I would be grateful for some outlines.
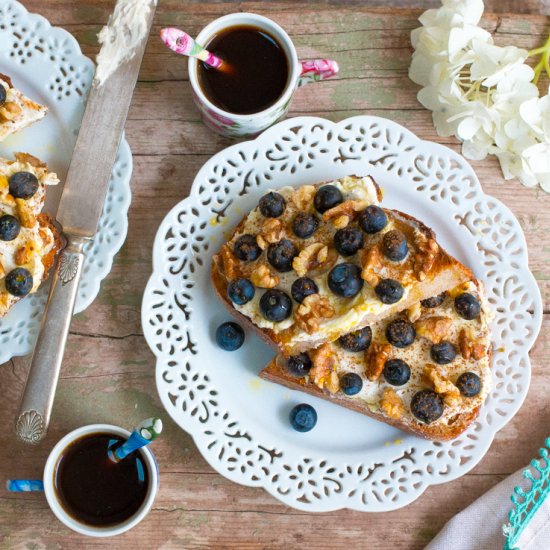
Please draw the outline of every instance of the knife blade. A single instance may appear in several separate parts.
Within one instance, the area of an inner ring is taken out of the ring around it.
[[[60,253],[52,278],[51,286],[16,423],[16,436],[26,443],[36,444],[43,438],[47,430],[77,292],[84,259],[84,247],[96,233],[118,149],[156,8],[156,0],[150,0],[150,8],[147,18],[147,31],[129,59],[122,63],[103,83],[94,78],[69,168],[57,214],[57,221],[61,226],[67,245]]]

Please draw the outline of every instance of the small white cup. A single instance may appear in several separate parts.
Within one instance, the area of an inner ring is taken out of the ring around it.
[[[65,511],[57,495],[55,488],[55,482],[56,468],[60,457],[65,449],[73,442],[83,436],[96,433],[109,433],[126,438],[130,437],[130,432],[117,426],[106,424],[93,424],[76,429],[65,436],[55,445],[48,458],[45,466],[43,480],[45,493],[49,506],[58,519],[68,527],[79,533],[94,537],[107,537],[117,535],[127,531],[139,523],[147,515],[151,508],[158,491],[159,483],[158,467],[153,454],[147,447],[139,449],[149,474],[149,485],[145,499],[139,510],[132,516],[119,524],[104,527],[98,526],[93,526],[80,522]]]

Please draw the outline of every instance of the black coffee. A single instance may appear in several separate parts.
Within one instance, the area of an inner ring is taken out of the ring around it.
[[[149,480],[147,467],[139,451],[133,453],[125,459],[115,464],[109,459],[107,454],[110,442],[115,441],[115,446],[121,444],[124,440],[118,436],[108,433],[95,433],[77,439],[65,449],[56,466],[54,483],[59,500],[67,513],[80,522],[95,526],[107,526],[120,523],[134,515],[145,501]]]
[[[226,111],[237,114],[251,114],[259,112],[274,104],[281,96],[287,85],[289,76],[289,62],[281,45],[269,34],[255,26],[235,26],[224,30],[211,39],[206,48],[227,63],[231,70],[226,72],[212,68],[204,63],[199,61],[198,73],[199,85],[208,99],[218,107]]]

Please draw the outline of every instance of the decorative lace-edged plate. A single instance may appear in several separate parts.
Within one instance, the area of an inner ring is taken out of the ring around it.
[[[57,187],[48,189],[45,212],[56,213],[58,203],[85,107],[85,101],[94,73],[94,63],[83,55],[75,38],[65,30],[51,26],[43,16],[28,13],[21,4],[13,0],[1,0],[0,5],[0,71],[13,79],[14,85],[35,100],[50,107],[46,118],[0,143],[0,157],[12,158],[14,152],[23,151],[34,155],[45,161],[62,181]],[[132,157],[127,141],[122,138],[98,232],[85,251],[87,255],[76,301],[75,313],[81,312],[89,306],[98,294],[101,282],[110,271],[114,256],[122,245],[127,233],[127,212],[131,201],[130,182],[132,170]],[[13,357],[30,353],[34,346],[48,290],[46,283],[38,292],[17,303],[4,318],[0,319],[0,364]]]
[[[360,115],[337,123],[318,118],[303,117],[285,120],[263,133],[256,140],[234,145],[212,157],[197,174],[189,197],[171,209],[158,230],[153,251],[153,272],[144,295],[141,317],[145,336],[157,359],[156,377],[158,390],[166,410],[181,427],[191,434],[205,459],[221,474],[241,484],[262,487],[287,505],[309,511],[326,511],[346,508],[369,511],[393,510],[414,501],[430,484],[443,483],[465,474],[486,454],[495,434],[516,414],[527,392],[530,379],[529,350],[539,331],[542,313],[540,293],[528,266],[526,242],[518,222],[504,204],[484,194],[473,170],[464,159],[446,147],[421,140],[401,126],[385,119]],[[209,278],[210,260],[234,227],[268,189],[334,179],[348,174],[371,175],[385,190],[384,206],[401,209],[425,221],[438,233],[439,242],[487,283],[488,298],[497,316],[494,321],[493,388],[476,422],[462,435],[450,443],[428,442],[366,417],[311,396],[260,380],[257,374],[274,353],[250,332],[242,349],[229,354],[215,346],[214,329],[230,316],[215,297]],[[305,434],[292,431],[287,418],[291,408],[302,401],[315,405],[319,420],[313,431]]]

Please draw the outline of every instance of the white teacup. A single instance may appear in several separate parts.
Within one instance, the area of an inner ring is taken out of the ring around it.
[[[246,25],[260,28],[275,38],[283,49],[289,62],[289,77],[286,87],[278,100],[266,109],[257,113],[249,114],[237,114],[225,111],[212,103],[206,96],[199,85],[198,72],[199,61],[191,56],[188,62],[189,78],[192,88],[194,102],[197,106],[206,125],[216,132],[228,137],[250,137],[258,134],[281,119],[286,115],[293,95],[297,88],[305,84],[329,78],[338,73],[338,65],[335,61],[323,59],[299,61],[295,47],[287,33],[275,22],[263,16],[250,13],[235,13],[224,16],[213,21],[200,32],[196,39],[197,43],[206,47],[210,40],[221,31],[230,27]]]
[[[135,514],[123,522],[109,526],[92,526],[79,521],[65,511],[56,492],[55,485],[55,480],[57,465],[64,450],[76,440],[83,436],[96,433],[109,433],[126,438],[130,437],[130,432],[117,426],[105,424],[93,424],[76,429],[65,436],[55,445],[48,458],[45,466],[43,480],[45,494],[50,508],[60,521],[76,532],[93,537],[106,537],[120,534],[130,529],[136,525],[147,515],[151,508],[158,491],[159,483],[158,467],[153,454],[146,446],[138,451],[141,455],[147,468],[149,481],[149,485],[145,499],[142,505]]]

